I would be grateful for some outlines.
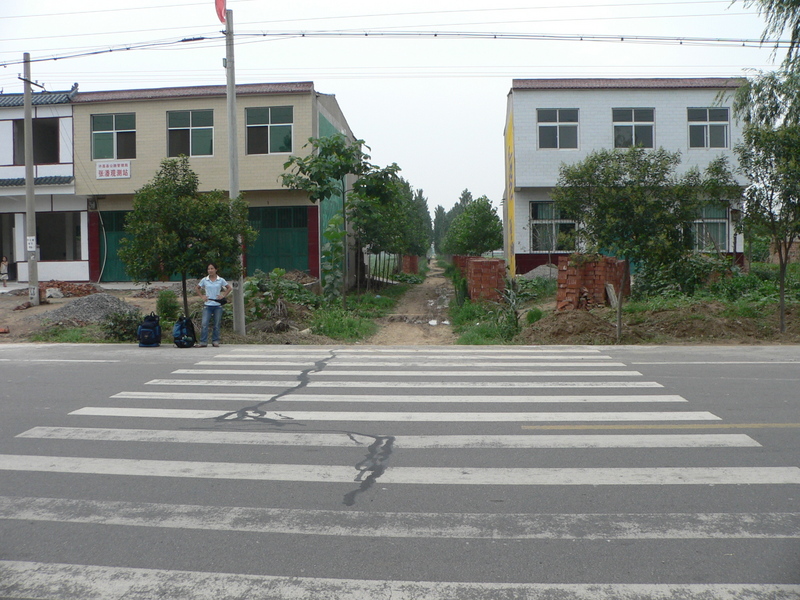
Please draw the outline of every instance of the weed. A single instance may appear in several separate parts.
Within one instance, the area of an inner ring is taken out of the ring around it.
[[[156,306],[156,313],[160,316],[162,321],[175,322],[181,313],[181,306],[178,300],[177,294],[171,290],[164,289],[164,290],[159,291]]]
[[[67,343],[96,343],[105,341],[103,334],[98,325],[91,325],[79,327],[69,327],[61,325],[55,325],[39,331],[31,335],[30,340],[38,342]]]
[[[525,320],[528,325],[532,325],[543,318],[544,314],[542,310],[536,307],[533,307],[527,311],[525,316]]]
[[[313,333],[344,341],[354,341],[362,339],[374,334],[378,326],[370,320],[355,315],[341,308],[333,306],[329,306],[318,310],[314,313],[311,323]]]
[[[131,342],[137,340],[137,329],[142,320],[141,314],[137,311],[133,312],[122,312],[112,313],[101,322],[99,327],[105,339],[117,342]]]

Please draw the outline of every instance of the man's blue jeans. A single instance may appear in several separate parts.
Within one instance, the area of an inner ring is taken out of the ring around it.
[[[222,305],[213,306],[205,305],[203,309],[201,327],[200,344],[208,344],[208,326],[213,316],[213,325],[212,342],[217,343],[220,341],[220,331],[223,309]]]

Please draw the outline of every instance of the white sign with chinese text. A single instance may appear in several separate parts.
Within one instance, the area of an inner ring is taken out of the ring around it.
[[[103,161],[96,163],[96,179],[106,179],[129,178],[131,177],[131,161]]]

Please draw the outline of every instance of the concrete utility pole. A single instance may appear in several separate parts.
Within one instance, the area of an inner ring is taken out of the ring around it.
[[[239,196],[238,142],[236,104],[236,96],[233,21],[232,10],[226,10],[226,47],[227,103],[228,131],[229,157],[229,198],[233,200]],[[233,304],[234,322],[234,331],[238,334],[246,336],[244,300],[244,262],[243,257],[240,253],[240,265],[242,269],[235,287]]]
[[[32,305],[40,305],[38,278],[36,221],[34,175],[32,105],[31,84],[30,53],[23,53],[24,71],[23,75],[24,89],[24,152],[26,199],[26,249],[28,269],[29,295],[29,300]]]

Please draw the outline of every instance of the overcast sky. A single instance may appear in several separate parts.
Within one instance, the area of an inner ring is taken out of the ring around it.
[[[755,10],[727,0],[561,0],[563,6],[551,7],[553,0],[404,0],[400,2],[372,2],[345,0],[226,0],[234,16],[237,83],[313,81],[318,91],[335,95],[355,135],[369,145],[373,162],[382,166],[396,162],[413,188],[423,189],[432,213],[437,204],[449,209],[466,188],[476,197],[486,195],[499,207],[503,191],[503,133],[507,96],[513,78],[741,76],[751,69],[773,69],[772,49],[747,42],[760,39],[764,22]],[[32,77],[51,91],[68,90],[75,81],[82,91],[196,85],[225,85],[223,26],[216,17],[213,0],[137,0],[0,0],[0,87],[6,93],[21,92],[22,52],[32,54]],[[735,40],[728,43],[693,42],[691,38]],[[40,60],[89,53],[81,58]],[[475,33],[499,34],[476,38]],[[179,42],[192,37],[207,40]],[[113,49],[120,51],[88,54]]]

